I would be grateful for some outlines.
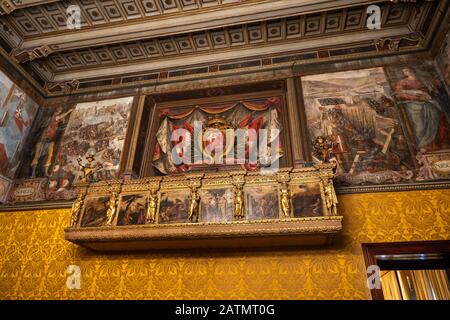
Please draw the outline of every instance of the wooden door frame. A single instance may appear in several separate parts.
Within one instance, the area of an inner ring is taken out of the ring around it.
[[[435,241],[424,241],[402,242],[372,243],[363,243],[362,247],[366,268],[373,265],[378,265],[377,256],[382,255],[391,255],[414,254],[439,254],[450,255],[450,240],[439,240]],[[374,288],[370,290],[371,294],[373,300],[384,300],[384,296],[381,288],[379,289]]]

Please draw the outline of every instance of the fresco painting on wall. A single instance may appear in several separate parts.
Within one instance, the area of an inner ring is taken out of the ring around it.
[[[309,134],[311,139],[321,135],[332,136],[335,143],[334,152],[338,165],[336,182],[338,186],[345,186],[413,182],[415,165],[408,141],[402,126],[400,114],[395,104],[389,83],[382,68],[357,70],[309,76],[302,78],[303,89]]]
[[[184,223],[188,222],[188,211],[190,195],[190,191],[184,191],[162,192],[161,195],[159,207],[159,223],[163,224],[166,223]]]
[[[400,108],[404,110],[408,120],[408,127],[413,137],[416,148],[422,152],[433,152],[445,150],[450,150],[450,104],[449,95],[444,84],[441,80],[439,75],[433,65],[429,64],[422,64],[415,66],[402,66],[388,67],[387,70],[393,86],[396,99]]]
[[[442,72],[447,85],[448,86],[450,87],[450,32],[449,32],[439,54],[437,60],[441,67]]]
[[[122,98],[77,104],[71,115],[61,143],[52,172],[48,187],[47,196],[49,200],[62,199],[70,199],[75,197],[75,193],[71,188],[72,184],[79,179],[79,165],[77,159],[84,159],[89,155],[93,154],[96,160],[92,163],[95,167],[94,180],[107,180],[117,178],[121,154],[124,143],[133,97]]]
[[[55,109],[51,108],[41,108],[35,118],[33,127],[29,136],[25,149],[27,150],[22,158],[20,173],[20,178],[40,178],[49,177],[56,158],[57,150],[60,141],[63,135],[73,108],[67,108],[59,107]]]
[[[445,166],[450,166],[450,162],[448,158],[450,151],[450,100],[449,93],[437,70],[433,64],[429,63],[424,63],[420,65],[407,65],[391,66],[386,69],[392,85],[399,108],[404,112],[406,120],[406,126],[412,139],[414,147],[417,153],[416,157],[420,168],[416,180],[426,180],[443,179],[447,175],[441,170],[445,170]]]
[[[117,224],[120,225],[131,225],[146,224],[147,195],[142,194],[137,194],[135,195],[126,195],[121,198],[121,202],[118,221]]]
[[[233,208],[233,191],[229,188],[219,188],[215,189],[204,189],[199,192],[201,200],[200,205],[200,218],[202,222],[224,222],[232,220]]]
[[[245,188],[246,200],[247,214],[249,220],[256,220],[275,219],[279,218],[279,210],[278,191],[278,187],[275,185],[270,185],[268,186],[254,186]]]
[[[38,105],[25,93],[8,78],[4,73],[0,72],[0,174],[13,179],[19,166],[22,153],[24,146],[25,140],[30,130],[34,118],[38,109]]]

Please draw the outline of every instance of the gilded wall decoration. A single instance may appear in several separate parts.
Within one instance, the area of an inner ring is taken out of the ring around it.
[[[71,115],[57,154],[47,191],[48,200],[63,199],[70,199],[76,196],[72,188],[72,183],[80,179],[78,158],[83,160],[91,155],[96,159],[92,164],[95,168],[93,179],[100,180],[116,179],[118,172],[120,159],[126,133],[133,97],[114,99],[77,104]]]
[[[72,244],[64,240],[64,229],[70,221],[70,209],[27,212],[4,212],[0,216],[0,298],[5,299],[371,299],[366,284],[365,265],[360,244],[366,242],[437,240],[450,240],[450,190],[433,190],[390,193],[377,193],[339,196],[340,210],[344,216],[344,228],[335,246],[303,250],[250,250],[158,253],[154,252],[112,255],[92,252]],[[81,290],[70,290],[66,287],[67,267],[73,263],[81,267]]]
[[[13,179],[20,164],[20,160],[23,152],[26,138],[31,128],[33,121],[38,109],[38,105],[0,70],[0,174]]]

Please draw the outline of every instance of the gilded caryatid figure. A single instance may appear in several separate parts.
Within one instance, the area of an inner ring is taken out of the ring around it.
[[[117,192],[112,192],[112,194],[109,201],[109,204],[106,215],[106,220],[105,225],[109,226],[112,225],[113,222],[115,218],[117,212],[118,200],[118,196]]]
[[[328,215],[336,216],[338,215],[337,210],[337,206],[338,202],[336,194],[334,188],[332,180],[331,180],[324,182],[324,192],[327,211]]]
[[[244,199],[242,187],[238,186],[235,188],[234,195],[234,217],[237,219],[241,219],[245,217],[244,203]]]
[[[290,193],[289,188],[287,183],[283,183],[280,190],[280,197],[281,207],[283,215],[285,218],[289,218],[291,215],[290,195]]]
[[[76,227],[77,223],[78,225],[79,218],[83,204],[84,200],[84,193],[82,192],[80,192],[77,197],[72,206],[71,215],[70,227]]]
[[[156,192],[153,190],[151,190],[150,194],[149,194],[147,206],[146,221],[147,224],[152,224],[156,222],[157,204],[158,201],[157,198]]]
[[[189,210],[189,221],[192,222],[198,222],[199,218],[199,207],[200,197],[196,188],[192,188],[191,191],[190,201]]]

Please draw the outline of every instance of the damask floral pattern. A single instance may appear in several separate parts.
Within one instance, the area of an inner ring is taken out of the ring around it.
[[[265,250],[186,251],[178,253],[148,253],[110,254],[93,252],[76,246],[64,240],[63,228],[69,223],[70,210],[66,209],[29,212],[9,212],[0,214],[0,298],[7,299],[261,299],[370,299],[370,294],[366,286],[365,266],[360,243],[375,242],[432,240],[450,239],[450,190],[434,190],[391,193],[348,195],[340,196],[340,211],[344,217],[343,230],[334,245],[329,247]],[[81,290],[66,289],[67,268],[71,263],[81,267]]]

